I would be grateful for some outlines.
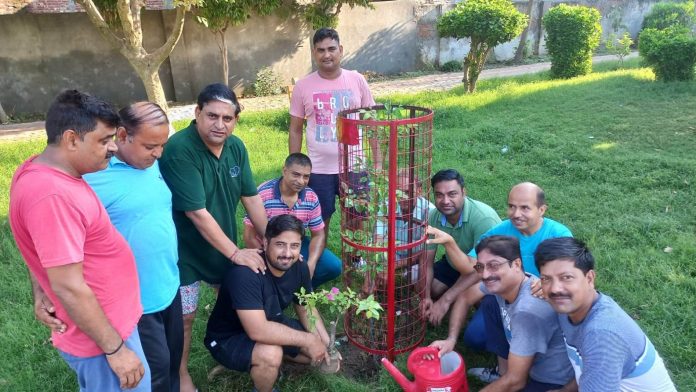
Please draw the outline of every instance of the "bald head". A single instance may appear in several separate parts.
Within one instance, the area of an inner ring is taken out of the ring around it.
[[[526,235],[531,235],[537,232],[543,223],[543,216],[547,208],[543,190],[537,185],[529,182],[526,182],[515,185],[511,190],[508,197],[508,208],[507,213],[513,225],[521,232]]]
[[[516,196],[517,195],[536,199],[536,207],[546,206],[545,194],[542,188],[535,184],[530,182],[524,182],[513,186],[509,194],[509,197],[513,195],[514,192]]]
[[[119,111],[122,125],[130,136],[135,135],[140,129],[144,125],[152,126],[169,125],[169,121],[167,115],[161,107],[155,103],[143,101],[134,103],[125,107]]]

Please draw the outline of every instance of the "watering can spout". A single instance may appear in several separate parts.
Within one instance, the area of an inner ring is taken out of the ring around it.
[[[416,392],[416,387],[415,383],[408,380],[386,357],[381,359],[382,364],[399,385],[401,386],[404,391],[409,392]]]

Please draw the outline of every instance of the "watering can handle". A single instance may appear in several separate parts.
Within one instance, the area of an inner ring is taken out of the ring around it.
[[[410,354],[416,357],[422,357],[429,354],[429,355],[433,355],[435,358],[439,358],[438,353],[439,355],[439,349],[436,347],[424,346],[426,347],[421,347],[417,348]]]

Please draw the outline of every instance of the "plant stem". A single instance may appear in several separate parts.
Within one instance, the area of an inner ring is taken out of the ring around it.
[[[330,340],[327,348],[329,354],[333,354],[335,352],[336,348],[335,343],[336,329],[337,321],[335,320],[331,320],[329,326],[329,336]]]

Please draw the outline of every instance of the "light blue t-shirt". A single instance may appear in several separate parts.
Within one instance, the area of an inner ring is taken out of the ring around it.
[[[84,175],[84,179],[93,189],[104,205],[113,224],[129,244],[135,257],[141,291],[140,295],[144,313],[149,314],[163,310],[171,304],[179,287],[179,271],[177,266],[178,256],[176,231],[172,216],[172,195],[161,175],[158,162],[143,170],[134,168],[114,156],[105,170]]]
[[[534,253],[540,243],[549,238],[566,237],[571,237],[573,236],[570,230],[562,224],[549,218],[543,218],[543,222],[539,230],[530,236],[523,235],[512,223],[509,219],[502,222],[482,235],[477,243],[483,239],[495,235],[505,235],[519,238],[522,263],[525,271],[537,277],[539,276],[539,272],[535,265],[534,258]],[[468,253],[469,257],[477,258],[475,248]]]
[[[609,296],[599,294],[584,320],[575,326],[565,314],[559,314],[558,319],[565,339],[567,354],[575,371],[575,375],[580,391],[624,391],[647,392],[676,392],[675,387],[664,365],[663,361],[648,338],[633,319]]]
[[[534,356],[533,363],[529,371],[529,377],[538,382],[560,385],[566,385],[573,377],[573,369],[568,359],[560,326],[555,311],[545,300],[534,297],[531,293],[531,276],[527,272],[525,281],[521,285],[516,299],[511,303],[507,303],[501,295],[494,295],[500,310],[503,326],[507,340],[510,346],[510,353],[524,357]],[[479,287],[486,294],[491,294],[482,282]]]

